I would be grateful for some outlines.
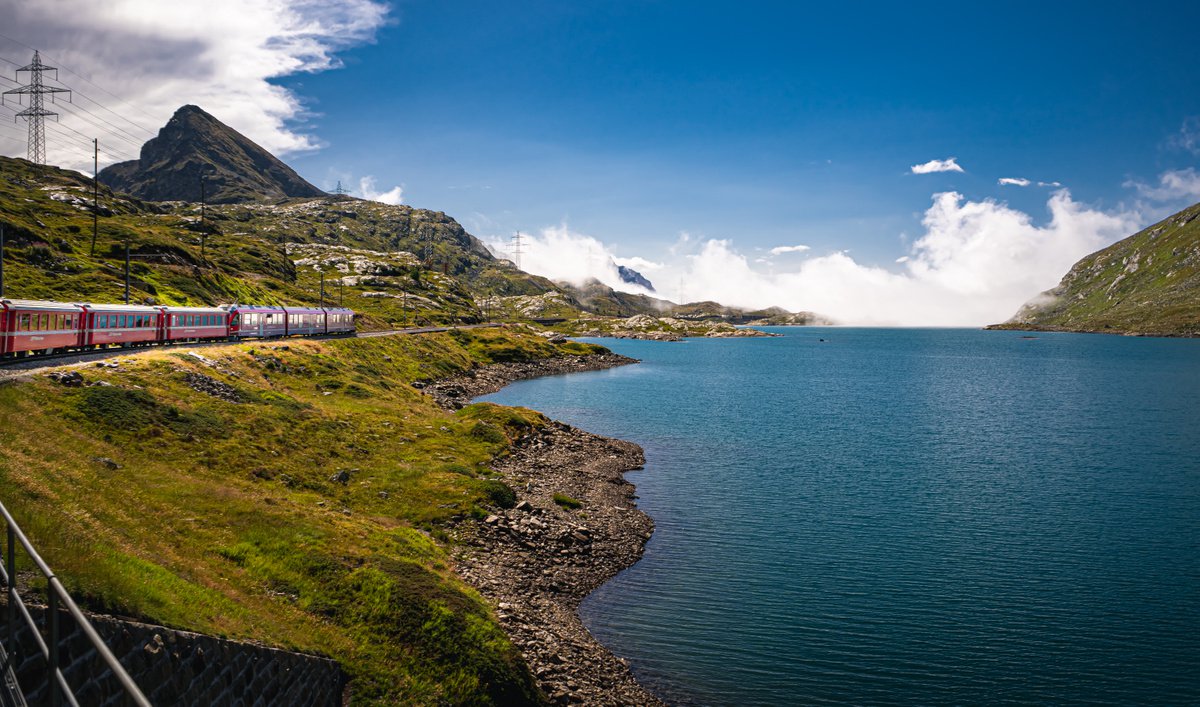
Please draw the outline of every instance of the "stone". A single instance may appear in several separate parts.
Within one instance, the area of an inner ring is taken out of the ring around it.
[[[350,472],[343,470],[339,470],[328,479],[332,482],[340,483],[346,485],[349,481],[351,477]]]
[[[105,457],[96,457],[95,461],[106,468],[113,470],[121,469],[121,465],[113,459]]]
[[[84,381],[84,377],[78,371],[71,371],[67,372],[53,372],[46,375],[52,379],[67,387],[79,387],[83,385]]]

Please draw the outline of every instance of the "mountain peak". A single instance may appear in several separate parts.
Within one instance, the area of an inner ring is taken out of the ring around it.
[[[210,203],[238,203],[300,197],[324,196],[324,192],[309,183],[271,153],[197,106],[189,104],[179,108],[157,136],[144,144],[138,160],[115,164],[101,171],[98,179],[112,188],[149,201],[201,201],[201,180],[204,180],[204,198]]]

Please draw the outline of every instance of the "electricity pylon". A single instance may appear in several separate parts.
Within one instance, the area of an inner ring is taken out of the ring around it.
[[[44,121],[46,117],[59,117],[56,112],[49,111],[44,108],[44,96],[49,95],[54,103],[56,93],[70,93],[69,89],[47,86],[43,82],[42,74],[46,72],[54,72],[54,79],[57,80],[57,68],[42,64],[39,52],[35,50],[31,64],[17,69],[17,77],[22,72],[28,72],[30,76],[30,83],[4,92],[0,97],[2,103],[4,96],[15,94],[19,96],[29,95],[29,107],[17,113],[15,117],[24,117],[28,125],[28,141],[27,156],[30,161],[40,165],[46,163]]]

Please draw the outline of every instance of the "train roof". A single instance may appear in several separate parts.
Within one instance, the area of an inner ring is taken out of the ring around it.
[[[229,304],[225,305],[220,305],[219,309],[226,311],[261,312],[282,312],[284,308],[280,306],[270,305],[236,304]]]
[[[81,305],[76,304],[50,301],[27,300],[17,299],[4,299],[0,301],[6,309],[17,310],[35,309],[40,310],[75,311],[80,311]]]
[[[91,311],[98,312],[105,312],[151,314],[158,313],[162,307],[154,306],[131,305],[115,304],[99,304],[81,303],[79,306]]]
[[[227,310],[217,307],[186,307],[164,306],[160,308],[169,313],[210,313],[225,314]]]

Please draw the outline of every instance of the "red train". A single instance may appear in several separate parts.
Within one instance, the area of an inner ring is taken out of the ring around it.
[[[355,331],[354,313],[351,309],[226,305],[212,308],[69,303],[0,299],[0,358],[11,358],[67,351],[194,341],[322,335],[351,333]]]

